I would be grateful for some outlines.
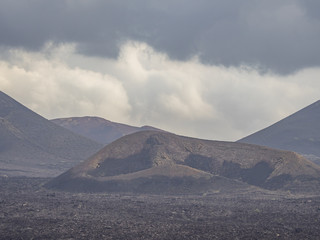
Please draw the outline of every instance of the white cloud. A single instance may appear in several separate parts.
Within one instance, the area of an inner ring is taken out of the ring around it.
[[[48,118],[71,116],[96,115],[115,121],[138,125],[148,124],[181,134],[204,138],[224,140],[236,140],[252,132],[260,129],[317,100],[319,96],[320,83],[317,78],[320,74],[320,68],[306,69],[288,76],[281,76],[270,73],[261,74],[252,67],[244,66],[236,68],[230,67],[204,65],[198,61],[196,57],[185,62],[172,60],[166,55],[156,51],[144,43],[128,42],[122,46],[118,60],[84,56],[75,51],[75,46],[70,44],[57,46],[49,44],[40,52],[29,52],[17,49],[7,52],[0,62],[0,88],[7,93],[32,109]]]
[[[130,108],[126,94],[121,82],[111,76],[97,72],[69,66],[61,59],[48,55],[45,50],[43,53],[33,53],[20,50],[12,50],[9,61],[0,60],[0,85],[1,89],[32,109],[48,118],[60,117],[65,116],[94,115],[98,114],[107,115],[112,119],[122,119],[127,120]]]

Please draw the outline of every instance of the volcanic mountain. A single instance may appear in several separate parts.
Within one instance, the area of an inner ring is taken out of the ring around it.
[[[144,131],[125,136],[108,145],[91,157],[48,183],[45,187],[69,191],[121,191],[163,193],[203,192],[213,190],[221,190],[221,188],[242,188],[252,185],[272,189],[298,188],[301,184],[312,180],[318,182],[320,175],[320,167],[297,154],[292,152],[271,149],[266,147],[241,143],[211,141],[179,136],[167,132],[151,131]]]
[[[256,144],[284,150],[288,150],[300,153],[311,160],[316,161],[320,164],[320,100],[291,115],[272,125],[264,129],[239,140],[239,142]]]
[[[55,119],[51,120],[51,121],[80,135],[84,136],[102,144],[105,145],[121,137],[135,132],[149,130],[160,130],[149,126],[137,127],[110,121],[103,118],[86,116],[88,117],[75,117]]]
[[[44,176],[56,176],[60,174],[101,149],[102,145],[89,139],[83,137],[61,127],[40,116],[16,101],[4,93],[0,91],[0,174],[11,176],[31,176],[35,177]]]

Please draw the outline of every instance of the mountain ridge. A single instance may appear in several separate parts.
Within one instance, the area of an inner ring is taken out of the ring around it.
[[[135,132],[149,130],[154,130],[163,131],[161,130],[150,126],[146,126],[138,127],[129,125],[121,123],[114,122],[100,117],[92,116],[86,116],[82,117],[75,117],[63,118],[51,119],[52,122],[70,130],[80,135],[84,136],[102,144],[106,145],[121,137]]]

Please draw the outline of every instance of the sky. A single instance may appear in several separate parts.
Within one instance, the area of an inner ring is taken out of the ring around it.
[[[269,125],[320,99],[320,1],[316,0],[231,0],[76,0],[0,0],[0,89],[34,111],[49,119],[76,116],[99,116],[112,121],[138,126],[149,125],[183,135],[208,139],[235,141]]]

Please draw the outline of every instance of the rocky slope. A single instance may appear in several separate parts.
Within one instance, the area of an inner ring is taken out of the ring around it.
[[[7,95],[0,91],[0,175],[17,176],[31,176],[35,177],[44,176],[56,176],[60,174],[96,152],[102,147],[102,145],[89,139],[83,137],[65,129],[53,123],[30,110]]]
[[[239,142],[256,144],[280,149],[293,151],[302,154],[309,159],[319,164],[320,164],[320,101],[318,101],[297,112],[266,128],[239,140]]]

